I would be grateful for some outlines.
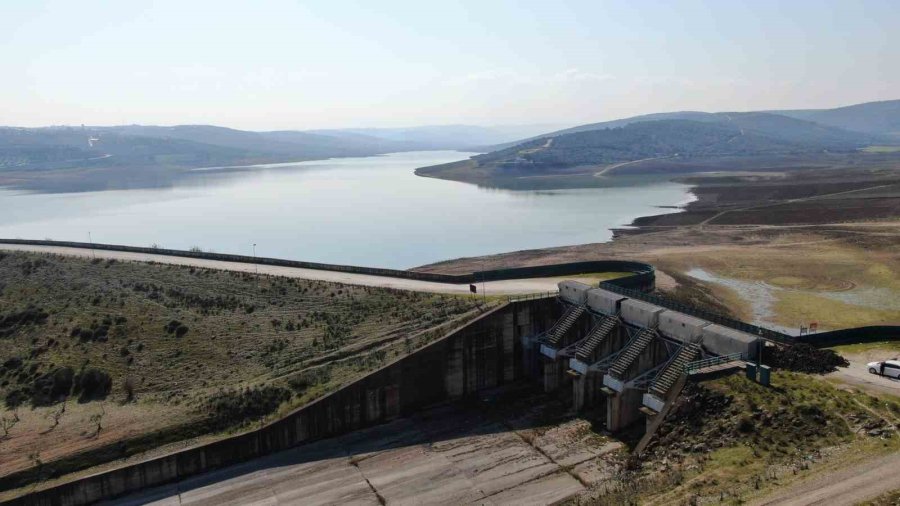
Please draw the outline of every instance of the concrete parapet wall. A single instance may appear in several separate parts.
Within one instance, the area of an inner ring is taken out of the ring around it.
[[[702,328],[703,347],[714,354],[721,355],[726,355],[736,353],[742,353],[748,358],[755,358],[757,354],[759,337],[753,335],[716,324],[712,324]]]
[[[659,316],[664,310],[664,308],[642,301],[629,299],[621,302],[621,316],[624,321],[635,326],[646,328],[654,328],[658,325]]]
[[[519,380],[527,374],[522,365],[522,333],[547,329],[560,314],[559,304],[552,298],[509,303],[484,315],[423,348],[384,367],[259,429],[208,444],[82,478],[12,500],[9,504],[23,504],[47,506],[89,504],[248,460],[313,441],[381,423],[416,411],[429,404],[466,397],[484,389]]]
[[[711,324],[709,322],[696,317],[673,311],[667,310],[659,315],[659,322],[658,331],[667,336],[685,342],[696,342],[701,336],[703,328]]]
[[[608,315],[616,315],[619,309],[618,306],[619,301],[625,300],[626,297],[601,288],[595,288],[587,291],[587,303],[589,308],[594,311]]]

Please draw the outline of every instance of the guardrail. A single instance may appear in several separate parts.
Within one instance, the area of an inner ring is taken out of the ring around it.
[[[525,301],[549,298],[557,297],[560,293],[557,291],[549,291],[547,292],[541,292],[525,294],[511,295],[507,296],[507,302],[512,303],[512,302]]]
[[[797,342],[805,343],[817,347],[826,347],[844,344],[851,344],[871,342],[877,342],[896,341],[900,340],[900,326],[869,326],[865,327],[853,328],[817,333],[807,334],[796,338]]]
[[[743,360],[745,355],[742,353],[735,353],[726,355],[713,357],[690,362],[684,366],[684,371],[687,375],[704,368],[727,363]]]
[[[459,284],[516,279],[565,276],[596,272],[633,272],[633,275],[615,279],[609,281],[619,286],[624,286],[644,289],[652,287],[655,276],[653,267],[646,263],[623,260],[606,260],[575,262],[527,267],[521,267],[480,271],[466,274],[448,274],[369,267],[341,265],[263,257],[133,246],[46,240],[0,239],[0,244],[32,245],[115,251],[213,260],[264,265],[269,265],[372,275],[453,284]]]

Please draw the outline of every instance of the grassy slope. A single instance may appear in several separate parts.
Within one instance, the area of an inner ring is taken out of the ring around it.
[[[283,411],[305,402],[436,337],[440,332],[428,330],[446,322],[474,315],[472,299],[328,283],[171,266],[116,262],[101,262],[32,254],[0,254],[0,315],[16,313],[32,305],[49,314],[45,323],[7,326],[7,336],[0,339],[0,363],[14,357],[22,358],[22,366],[0,372],[0,396],[28,389],[37,377],[61,366],[101,369],[112,376],[112,391],[104,401],[79,403],[70,397],[58,427],[50,431],[50,415],[62,405],[33,409],[27,404],[18,408],[21,421],[1,443],[0,475],[31,466],[37,457],[44,463],[74,452],[209,418],[209,399],[226,398],[237,388],[272,386],[291,397],[279,407]],[[73,327],[87,329],[101,325],[107,316],[113,321],[106,341],[71,337]],[[163,329],[175,319],[189,329],[181,338]],[[91,416],[103,412],[103,429],[97,438]],[[136,401],[126,404],[125,380],[133,383]],[[0,416],[11,416],[12,409],[0,406]]]
[[[623,472],[614,484],[607,484],[592,497],[596,504],[618,504],[630,501],[645,504],[702,504],[713,503],[740,504],[818,472],[826,472],[866,458],[900,450],[900,439],[890,425],[900,421],[900,405],[893,400],[840,389],[813,376],[787,372],[773,374],[772,388],[762,387],[739,375],[703,382],[682,399],[683,404],[672,413],[659,432],[661,444],[651,445],[646,458],[636,470]],[[868,436],[868,427],[886,427],[893,437]]]

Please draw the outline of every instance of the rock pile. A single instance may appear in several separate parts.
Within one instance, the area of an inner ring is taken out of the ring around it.
[[[823,374],[835,371],[839,367],[848,367],[850,362],[832,350],[816,348],[808,344],[799,343],[791,346],[766,348],[763,357],[763,362],[771,367],[810,374]]]

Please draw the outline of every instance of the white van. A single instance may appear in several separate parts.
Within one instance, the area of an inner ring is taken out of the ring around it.
[[[882,362],[872,362],[867,364],[868,371],[873,374],[882,375],[886,377],[896,378],[900,379],[900,360],[893,359],[895,360],[889,360]]]

